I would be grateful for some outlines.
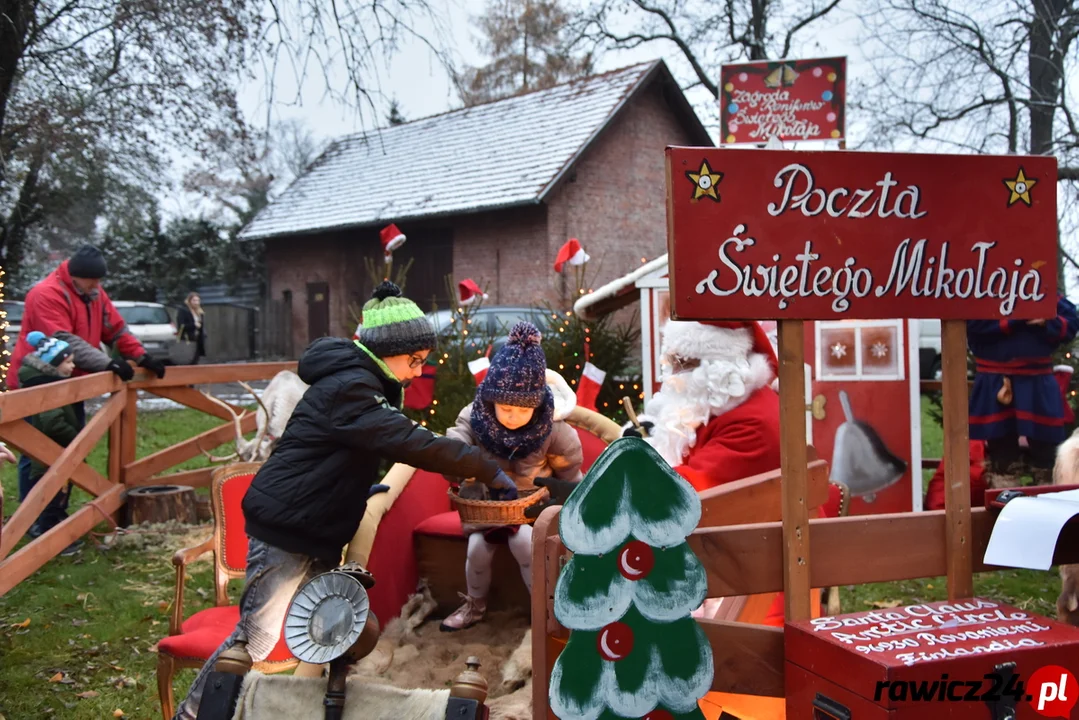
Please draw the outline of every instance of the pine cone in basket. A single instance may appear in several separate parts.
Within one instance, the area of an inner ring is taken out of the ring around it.
[[[473,480],[467,480],[462,483],[458,492],[458,498],[469,500],[485,500],[492,499],[488,487],[483,483]]]

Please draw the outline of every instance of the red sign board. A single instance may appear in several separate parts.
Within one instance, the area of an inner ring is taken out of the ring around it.
[[[721,139],[723,143],[765,143],[774,135],[781,140],[827,140],[844,138],[845,127],[846,57],[817,59],[766,61],[722,66],[720,88]]]
[[[1032,681],[1039,667],[1058,664],[1073,673],[1079,670],[1079,628],[987,598],[977,597],[869,611],[789,623],[785,627],[785,656],[788,672],[794,667],[806,670],[810,675],[892,708],[908,704],[928,708],[906,693],[880,692],[877,684],[902,685],[941,679],[981,681],[1001,663],[1013,662],[1019,679],[1037,696]],[[939,714],[943,717],[990,717],[983,704],[974,713]],[[898,717],[938,717],[927,714]],[[1022,713],[1018,717],[1037,717],[1032,713]]]
[[[1029,319],[1054,317],[1057,298],[1056,159],[1043,156],[982,156],[670,147],[666,150],[671,317],[682,320],[735,319],[817,320],[915,318],[968,319]]]

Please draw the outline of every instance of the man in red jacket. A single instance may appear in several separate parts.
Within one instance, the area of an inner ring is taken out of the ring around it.
[[[127,362],[115,359],[100,349],[102,342],[115,347],[123,357],[132,359],[161,378],[165,373],[164,365],[150,356],[130,331],[101,286],[101,279],[107,275],[107,265],[99,249],[87,244],[81,247],[46,278],[31,288],[26,297],[20,335],[11,360],[7,378],[9,388],[18,389],[18,372],[25,356],[35,351],[26,340],[32,331],[40,331],[48,337],[56,337],[68,343],[74,351],[76,369],[74,376],[107,370],[126,380],[133,378],[134,370]],[[20,497],[24,498],[30,490],[30,458],[23,453],[18,465]],[[74,404],[78,426],[85,425],[85,411],[83,402]],[[37,537],[50,529],[35,522],[28,533],[32,537]],[[60,493],[52,501],[64,503],[64,511],[69,493]]]

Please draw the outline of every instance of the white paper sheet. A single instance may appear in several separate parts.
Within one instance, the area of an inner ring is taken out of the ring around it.
[[[1079,514],[1079,491],[1072,490],[1017,498],[1005,504],[994,525],[983,560],[986,565],[1043,570],[1050,570],[1059,535],[1064,525],[1073,517]]]

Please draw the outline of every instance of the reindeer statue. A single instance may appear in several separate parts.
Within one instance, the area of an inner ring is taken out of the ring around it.
[[[1058,567],[1062,582],[1061,592],[1057,600],[1057,619],[1072,625],[1079,625],[1079,564],[1063,564]],[[1058,447],[1052,481],[1054,485],[1072,485],[1079,484],[1079,429]]]
[[[226,409],[232,417],[235,426],[237,451],[225,457],[217,457],[200,448],[202,452],[211,462],[218,463],[228,462],[234,459],[244,462],[264,462],[269,456],[277,440],[283,433],[288,420],[299,401],[308,387],[293,371],[283,371],[274,376],[260,397],[247,383],[238,383],[255,398],[259,406],[256,417],[257,431],[253,440],[247,440],[242,436],[241,421],[248,411],[237,414],[232,406],[204,391],[207,398]]]

